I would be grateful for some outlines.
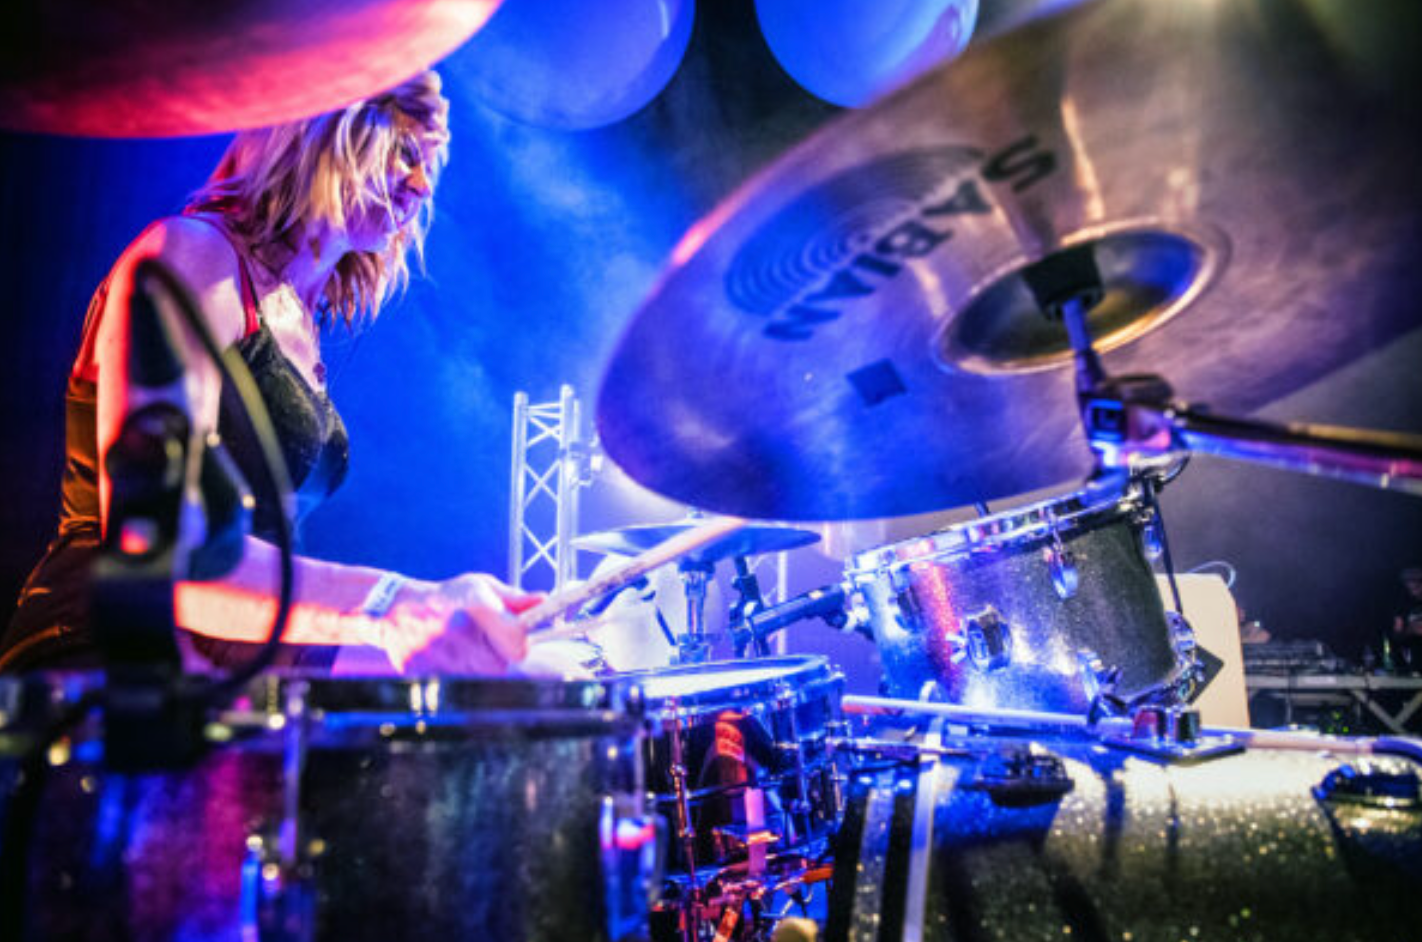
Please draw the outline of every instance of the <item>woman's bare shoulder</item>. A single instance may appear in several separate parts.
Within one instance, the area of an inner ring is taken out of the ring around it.
[[[134,266],[146,259],[155,259],[168,267],[195,297],[210,324],[225,342],[243,335],[245,321],[240,285],[239,259],[233,243],[218,227],[207,221],[187,216],[169,216],[155,221],[126,248],[117,263],[111,276],[126,284],[131,282]]]
[[[123,260],[132,265],[145,258],[155,258],[169,266],[196,291],[203,291],[216,284],[235,278],[238,273],[238,258],[233,243],[215,224],[189,216],[170,216],[155,221],[125,249]]]

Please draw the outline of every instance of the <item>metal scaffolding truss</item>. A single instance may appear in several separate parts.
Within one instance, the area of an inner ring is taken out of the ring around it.
[[[509,583],[522,587],[526,576],[542,563],[552,572],[554,592],[576,578],[576,552],[571,545],[577,527],[579,490],[591,481],[594,446],[583,441],[580,404],[571,386],[562,385],[558,401],[531,405],[525,392],[517,392],[514,400],[510,503]],[[553,534],[542,538],[539,533],[540,525],[545,528],[551,516]]]

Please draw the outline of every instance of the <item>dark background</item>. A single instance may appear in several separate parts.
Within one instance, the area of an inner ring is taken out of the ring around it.
[[[461,84],[459,52],[443,65],[455,139],[429,245],[427,274],[363,336],[327,340],[333,395],[352,432],[352,471],[342,491],[309,522],[303,548],[312,555],[397,569],[426,578],[479,569],[506,575],[511,403],[517,390],[547,402],[568,382],[591,404],[604,360],[682,232],[749,175],[839,111],[801,90],[777,65],[759,34],[750,0],[701,2],[687,55],[670,86],[644,110],[609,128],[579,132],[542,130],[515,123],[483,107]],[[63,388],[89,295],[123,247],[154,217],[177,210],[219,157],[226,138],[116,142],[0,134],[0,277],[5,302],[0,334],[0,619],[7,619],[17,590],[53,530],[63,449]],[[1422,500],[1350,485],[1199,458],[1165,495],[1165,510],[1179,567],[1225,559],[1238,570],[1235,596],[1278,638],[1321,638],[1351,656],[1388,621],[1401,566],[1422,562]],[[1267,408],[1267,417],[1422,431],[1422,331],[1417,331]],[[651,497],[610,471],[584,495],[583,529],[674,519],[682,508]],[[807,625],[794,633],[792,648],[831,651],[861,689],[873,685],[874,661],[870,645]],[[790,592],[836,580],[844,562],[830,551],[800,550],[790,558]],[[884,541],[924,533],[947,518],[894,522],[875,530]]]

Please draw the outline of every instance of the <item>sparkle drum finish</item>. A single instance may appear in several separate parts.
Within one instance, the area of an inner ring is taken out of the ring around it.
[[[792,656],[748,661],[722,662],[622,674],[609,682],[643,698],[651,729],[647,745],[647,779],[661,816],[667,821],[671,844],[667,868],[669,877],[734,865],[761,866],[766,856],[788,851],[814,854],[837,824],[840,807],[838,772],[829,739],[842,733],[841,697],[844,677],[821,656]]]
[[[1319,750],[1253,748],[1192,764],[1166,764],[1088,739],[1056,736],[1046,730],[1009,737],[933,737],[933,729],[912,741],[928,747],[915,762],[868,764],[849,781],[844,825],[839,833],[826,939],[830,942],[1063,942],[1174,942],[1213,939],[1289,942],[1391,940],[1415,937],[1422,878],[1422,801],[1418,801],[1419,745],[1411,743],[1410,756],[1352,757]]]
[[[1157,518],[1134,489],[1107,495],[1076,494],[989,516],[856,555],[846,572],[871,626],[881,655],[889,695],[914,700],[924,695],[970,706],[1085,713],[1101,670],[1120,669],[1115,689],[1128,695],[1168,681],[1177,662],[1164,609],[1142,542]]]
[[[643,814],[641,721],[617,709],[602,683],[509,679],[421,681],[337,680],[284,676],[262,681],[232,710],[207,726],[210,752],[192,769],[150,774],[120,774],[104,767],[102,737],[92,729],[75,737],[45,781],[29,858],[29,938],[255,942],[261,940],[633,939],[643,937],[650,896],[659,886],[660,829]],[[0,784],[12,785],[15,750],[51,705],[97,676],[0,681],[0,699],[11,704],[0,727]]]

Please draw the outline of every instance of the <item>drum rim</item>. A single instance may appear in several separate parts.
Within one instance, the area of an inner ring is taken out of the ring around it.
[[[646,669],[618,674],[604,679],[612,688],[623,691],[624,700],[640,696],[648,714],[655,715],[674,698],[681,712],[701,713],[730,706],[742,706],[754,703],[773,702],[778,692],[777,685],[787,683],[797,702],[804,702],[807,692],[835,682],[838,674],[825,655],[797,654],[744,660],[729,660]],[[653,697],[645,688],[644,681],[672,676],[713,676],[748,670],[778,668],[784,668],[773,676],[701,689],[693,692]],[[632,690],[641,690],[640,694],[633,695]]]
[[[269,674],[253,682],[245,695],[254,709],[281,712],[290,695],[300,695],[308,709],[325,713],[404,713],[413,717],[455,717],[467,712],[565,711],[595,713],[610,707],[606,685],[594,679],[567,679],[559,677],[334,677],[297,670]]]
[[[937,561],[966,555],[975,550],[1010,547],[1014,544],[1035,542],[1050,537],[1053,527],[1065,538],[1080,525],[1100,517],[1129,514],[1143,506],[1140,487],[1133,483],[1117,491],[1103,493],[1095,501],[1089,488],[951,525],[929,533],[876,547],[851,556],[845,572],[852,578],[878,575],[881,570],[894,564]]]
[[[299,696],[305,710],[313,714],[384,714],[455,721],[463,714],[555,713],[597,715],[622,706],[608,685],[599,680],[540,677],[331,677],[323,672],[294,668],[267,672],[252,681],[224,712],[252,715],[284,715],[293,696]],[[107,682],[104,670],[36,672],[0,678],[0,730],[39,721],[91,690],[103,688]]]

